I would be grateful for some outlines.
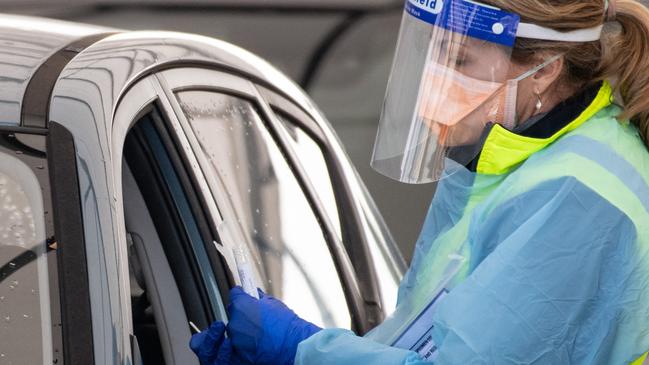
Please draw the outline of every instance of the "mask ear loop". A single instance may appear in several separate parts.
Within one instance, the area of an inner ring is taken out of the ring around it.
[[[561,53],[550,58],[544,62],[515,78],[508,81],[506,90],[504,110],[502,123],[504,128],[512,131],[518,123],[516,112],[517,102],[518,86],[519,82],[535,74],[549,65],[561,58],[565,54]],[[540,94],[539,99],[540,101]]]

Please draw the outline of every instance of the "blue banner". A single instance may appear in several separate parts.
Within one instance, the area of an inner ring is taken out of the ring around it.
[[[408,14],[432,25],[454,32],[506,46],[513,47],[520,18],[517,14],[506,12],[494,7],[467,0],[406,0],[405,10]]]

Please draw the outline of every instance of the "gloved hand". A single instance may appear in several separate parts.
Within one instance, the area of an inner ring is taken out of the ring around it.
[[[298,344],[321,330],[321,328],[300,318],[283,303],[259,290],[260,299],[258,300],[247,294],[239,287],[234,287],[230,293],[230,304],[228,308],[230,320],[227,326],[227,331],[235,356],[239,358],[245,363],[264,365],[292,365],[297,351]]]
[[[190,347],[200,360],[201,365],[232,365],[242,363],[234,357],[232,353],[232,346],[230,340],[224,336],[226,327],[224,323],[220,321],[215,321],[208,329],[192,336],[190,343]]]

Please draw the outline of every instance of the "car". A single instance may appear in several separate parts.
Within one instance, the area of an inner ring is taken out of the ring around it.
[[[249,283],[281,299],[303,317],[319,325],[349,328],[362,335],[376,325],[395,307],[398,283],[405,269],[404,261],[372,200],[332,128],[317,107],[295,83],[261,58],[224,41],[190,34],[153,31],[128,31],[25,16],[0,15],[0,318],[0,362],[10,364],[199,364],[187,345],[193,328],[206,329],[213,320],[227,320],[228,290],[235,285]]]
[[[234,43],[261,56],[292,78],[306,91],[322,110],[343,142],[347,152],[373,197],[405,258],[409,262],[436,184],[411,185],[395,182],[375,172],[369,165],[387,83],[390,72],[405,0],[140,0],[0,0],[0,10],[133,30],[167,30],[201,34]]]

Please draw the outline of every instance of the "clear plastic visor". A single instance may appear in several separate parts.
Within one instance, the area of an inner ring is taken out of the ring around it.
[[[408,183],[424,183],[436,181],[442,176],[445,158],[449,158],[465,166],[475,158],[481,149],[487,123],[503,123],[515,113],[515,105],[507,105],[507,81],[513,71],[510,59],[518,17],[487,6],[461,0],[444,2],[444,6],[431,4],[430,11],[438,10],[436,15],[414,5],[421,1],[411,0],[407,2],[395,59],[380,121],[371,164],[374,169],[391,178]]]

